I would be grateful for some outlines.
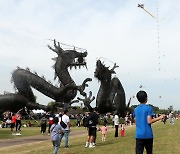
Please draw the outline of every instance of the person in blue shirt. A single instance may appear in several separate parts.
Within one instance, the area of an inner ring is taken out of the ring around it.
[[[165,115],[162,115],[156,118],[153,118],[154,114],[151,106],[146,105],[148,98],[147,93],[144,91],[139,91],[136,96],[137,98],[140,103],[134,110],[134,114],[136,125],[136,130],[135,134],[136,142],[136,154],[143,154],[144,148],[145,147],[147,154],[152,154],[153,148],[153,134],[151,126],[151,124],[164,118]]]

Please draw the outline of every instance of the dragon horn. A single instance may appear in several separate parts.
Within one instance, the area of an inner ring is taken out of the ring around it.
[[[88,70],[86,63],[85,65],[86,69]]]

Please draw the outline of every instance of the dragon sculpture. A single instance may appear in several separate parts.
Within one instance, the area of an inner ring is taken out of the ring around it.
[[[89,91],[89,96],[87,97],[87,95],[84,96],[84,99],[83,98],[77,97],[78,101],[82,101],[85,107],[86,108],[89,109],[90,112],[92,108],[91,105],[90,105],[93,100],[96,98],[94,96],[92,97],[92,92],[91,91]],[[92,97],[92,98],[91,98]]]
[[[115,72],[114,69],[118,67],[115,63],[112,69],[110,69],[103,64],[102,64],[100,60],[97,60],[96,64],[96,68],[94,74],[95,78],[97,78],[100,82],[101,83],[100,86],[96,99],[96,106],[98,107],[98,111],[101,113],[113,112],[119,114],[123,117],[125,116],[126,105],[125,92],[123,87],[120,81],[117,77],[112,78],[112,74],[116,73]]]
[[[54,80],[58,77],[60,84],[59,86],[55,86],[50,82],[46,81],[44,77],[43,78],[39,77],[37,73],[33,73],[28,69],[22,69],[18,67],[12,74],[12,80],[14,83],[14,85],[18,92],[16,93],[9,93],[2,95],[0,95],[0,110],[7,110],[16,111],[25,106],[29,109],[42,109],[46,110],[47,106],[41,105],[37,103],[36,104],[36,99],[31,88],[33,87],[35,89],[58,102],[60,106],[65,105],[63,106],[68,106],[68,103],[72,103],[70,102],[76,97],[77,93],[77,91],[79,91],[81,95],[85,95],[84,90],[87,85],[87,81],[91,81],[91,79],[89,78],[85,79],[81,86],[77,86],[74,81],[71,77],[68,71],[68,68],[86,66],[85,57],[87,56],[87,52],[78,52],[75,48],[72,50],[63,50],[60,45],[60,43],[54,40],[54,48],[48,45],[48,48],[53,51],[57,54],[57,57],[52,59],[55,60],[55,64],[53,67],[55,70],[55,75]]]

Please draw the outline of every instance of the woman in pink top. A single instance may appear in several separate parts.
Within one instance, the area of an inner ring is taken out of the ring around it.
[[[106,140],[106,136],[107,130],[106,124],[104,124],[101,128],[102,137],[102,141],[105,141]]]

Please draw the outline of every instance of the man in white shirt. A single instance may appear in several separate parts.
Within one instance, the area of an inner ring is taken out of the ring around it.
[[[115,114],[114,120],[115,132],[115,138],[118,138],[118,134],[119,122],[119,118],[118,114]]]
[[[64,113],[62,117],[62,121],[68,126],[65,128],[62,127],[62,129],[63,133],[61,134],[60,135],[60,144],[61,142],[61,141],[64,135],[65,141],[65,148],[66,148],[70,147],[68,145],[68,139],[70,131],[70,120],[68,114],[68,110],[64,110]]]

